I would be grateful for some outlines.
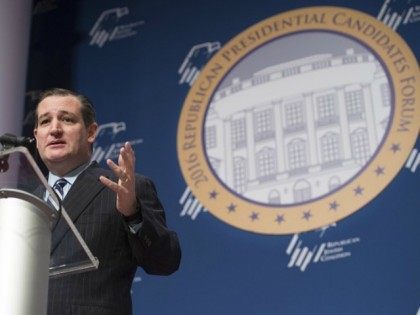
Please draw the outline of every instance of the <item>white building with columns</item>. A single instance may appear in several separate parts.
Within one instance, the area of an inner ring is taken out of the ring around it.
[[[207,112],[204,135],[206,155],[213,170],[222,183],[238,194],[257,203],[280,205],[290,205],[307,201],[323,196],[336,189],[356,175],[376,152],[386,132],[391,112],[391,91],[387,77],[380,63],[370,53],[355,53],[353,49],[348,49],[344,55],[321,54],[267,67],[253,74],[251,78],[243,80],[235,79],[227,86],[217,90]]]

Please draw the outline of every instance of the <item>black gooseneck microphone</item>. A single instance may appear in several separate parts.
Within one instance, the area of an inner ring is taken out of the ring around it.
[[[1,149],[0,147],[0,151],[10,149],[10,148],[22,146],[25,147],[32,153],[33,150],[35,146],[35,139],[30,137],[24,137],[18,136],[11,134],[7,133],[0,136],[0,142],[3,148]],[[8,161],[9,155],[4,155],[0,157],[0,173],[2,173],[7,172],[9,168],[9,164]]]
[[[1,136],[0,137],[0,142],[3,146],[7,148],[14,147],[23,146],[29,148],[31,148],[35,142],[35,139],[30,137],[23,137],[14,135],[12,134],[6,133]]]

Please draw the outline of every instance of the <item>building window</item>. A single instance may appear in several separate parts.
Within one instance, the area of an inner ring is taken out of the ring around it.
[[[296,102],[285,104],[285,122],[286,130],[290,131],[294,131],[303,130],[305,126],[304,109],[304,105],[302,101],[298,101],[300,102]]]
[[[256,141],[258,141],[273,138],[274,136],[274,132],[273,113],[272,109],[266,109],[268,110],[259,111],[254,113],[254,137]]]
[[[331,66],[331,60],[323,60],[319,61],[312,63],[312,67],[314,70],[329,67]]]
[[[209,162],[212,168],[216,173],[219,177],[220,175],[220,170],[222,162],[221,160],[213,157],[209,157]]]
[[[311,199],[311,187],[309,183],[305,180],[300,180],[295,183],[293,191],[294,195],[294,202],[297,203],[306,201]]]
[[[257,175],[260,181],[265,181],[274,179],[277,170],[276,167],[276,157],[275,150],[270,148],[263,148],[263,149],[259,151],[256,155],[257,171]]]
[[[357,61],[357,57],[355,56],[347,56],[343,57],[343,64],[345,64],[356,63]]]
[[[339,178],[336,176],[332,176],[334,177],[331,177],[328,183],[329,187],[329,191],[332,191],[340,187],[341,183]]]
[[[321,148],[322,160],[324,164],[330,164],[340,160],[341,155],[338,135],[334,133],[329,133],[322,137],[321,138]]]
[[[236,192],[241,193],[245,192],[247,187],[247,179],[246,164],[246,160],[243,158],[239,157],[235,157],[233,163],[233,174],[234,188]]]
[[[246,123],[245,118],[240,118],[232,121],[231,126],[231,132],[232,148],[235,149],[241,148],[246,146]]]
[[[205,128],[205,144],[207,149],[209,149],[213,148],[217,146],[216,130],[216,126],[210,126]]]
[[[263,84],[264,83],[269,81],[269,76],[267,75],[263,75],[259,76],[256,76],[252,78],[252,81],[253,85]]]
[[[391,96],[390,89],[388,83],[384,83],[380,85],[381,94],[383,105],[384,106],[389,107],[387,106],[391,106]]]
[[[231,88],[231,92],[233,93],[238,92],[242,89],[242,86],[239,84],[235,84],[237,85],[233,85]]]
[[[290,68],[284,69],[282,72],[282,76],[285,77],[286,77],[298,74],[300,73],[300,67],[292,67]]]
[[[367,160],[369,159],[370,155],[370,153],[368,137],[367,133],[365,129],[358,129],[352,133],[350,137],[351,137],[351,146],[353,159],[360,165],[364,165]]]
[[[288,150],[289,168],[292,170],[306,167],[307,163],[306,154],[306,144],[304,140],[298,139],[294,139],[296,140],[291,141],[288,146]]]
[[[349,120],[359,119],[363,118],[364,109],[365,105],[364,104],[363,94],[361,90],[355,90],[357,91],[353,91],[345,92],[345,99],[346,109]]]
[[[268,197],[268,203],[271,204],[280,204],[281,200],[280,197],[280,193],[275,189],[274,189],[270,191]]]
[[[335,94],[325,94],[327,95],[318,96],[316,99],[317,106],[318,112],[318,126],[327,125],[338,122],[337,107],[336,98]]]

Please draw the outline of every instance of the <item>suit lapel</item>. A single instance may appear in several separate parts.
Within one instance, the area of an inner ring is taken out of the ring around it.
[[[75,223],[79,217],[86,209],[90,203],[94,198],[105,186],[99,181],[99,177],[101,174],[100,168],[97,167],[97,163],[93,163],[83,172],[79,175],[63,201],[63,205],[73,223]],[[70,228],[64,218],[61,216],[52,234],[51,255],[53,253],[63,238]]]

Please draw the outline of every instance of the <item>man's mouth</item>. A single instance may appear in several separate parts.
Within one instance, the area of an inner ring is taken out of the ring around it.
[[[59,140],[55,140],[57,141],[53,141],[49,142],[47,146],[57,146],[64,145],[65,143],[65,141]]]

